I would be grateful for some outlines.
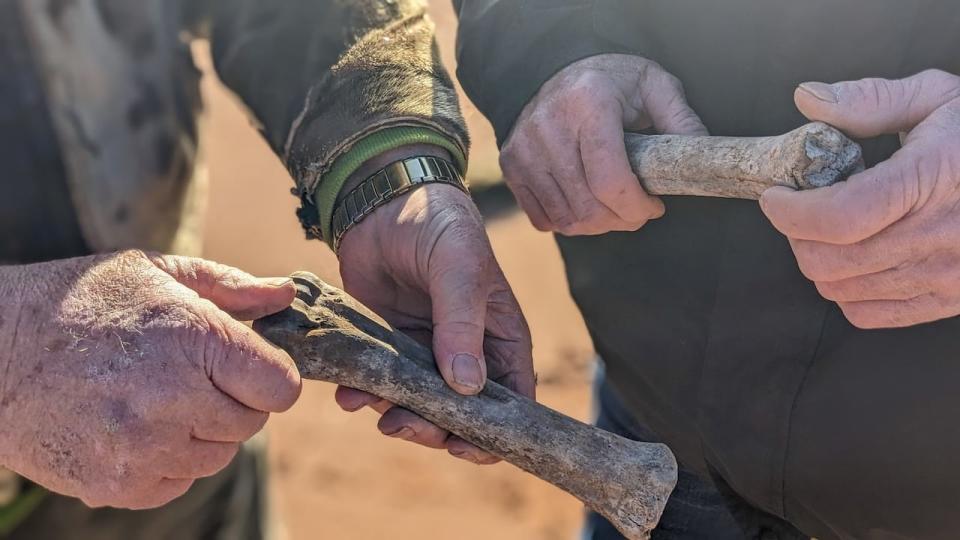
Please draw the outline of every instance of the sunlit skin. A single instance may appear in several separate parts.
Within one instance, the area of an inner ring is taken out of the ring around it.
[[[806,193],[774,188],[763,195],[762,208],[776,228],[789,237],[800,268],[825,298],[837,302],[851,324],[864,329],[904,327],[960,315],[960,119],[960,77],[934,69],[902,80],[871,79],[833,84],[813,83],[802,84],[795,94],[796,105],[809,119],[827,122],[858,138],[901,133],[904,146],[890,159],[835,186]]]
[[[241,444],[261,430],[271,412],[287,411],[300,395],[301,380],[290,358],[237,320],[250,320],[282,310],[292,302],[296,291],[289,279],[260,280],[238,270],[202,260],[127,252],[2,269],[0,317],[0,464],[56,492],[81,499],[86,505],[141,509],[161,506],[185,493],[195,479],[213,475],[229,464]]]
[[[346,237],[340,253],[342,274],[346,290],[379,313],[397,327],[433,347],[439,370],[452,388],[464,394],[474,394],[480,391],[487,377],[531,397],[535,394],[530,335],[523,314],[493,254],[478,211],[468,196],[451,186],[434,185],[424,187],[376,212]],[[451,454],[478,464],[488,464],[496,461],[492,456],[436,427],[408,411],[356,390],[340,388],[336,398],[343,408],[353,411],[369,405],[383,414],[378,426],[383,433],[434,448],[447,449]],[[455,365],[455,358],[471,357],[461,365]]]
[[[654,62],[638,56],[609,54],[596,56],[571,64],[549,80],[523,110],[503,147],[500,161],[507,183],[534,226],[540,230],[569,235],[596,235],[614,231],[633,231],[664,214],[664,206],[660,200],[645,193],[630,166],[623,141],[625,130],[638,131],[652,128],[659,133],[705,135],[707,131],[700,119],[687,103],[681,82]]]
[[[532,398],[536,394],[529,329],[515,297],[494,256],[480,214],[470,197],[452,185],[426,185],[381,207],[345,235],[339,252],[344,289],[385,318],[388,322],[433,348],[439,371],[452,388],[465,395],[477,394],[489,378]],[[377,427],[386,435],[448,451],[455,456],[482,465],[497,461],[490,455],[409,412],[369,394],[341,387],[335,396],[342,409],[356,411],[368,406],[383,414]],[[421,149],[411,149],[379,157],[381,166],[395,159],[426,153]]]

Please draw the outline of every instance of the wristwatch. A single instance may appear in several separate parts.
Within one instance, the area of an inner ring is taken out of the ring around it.
[[[420,186],[433,183],[440,183],[452,185],[468,193],[465,182],[456,167],[444,159],[433,157],[414,157],[392,163],[369,177],[348,193],[334,210],[331,229],[333,238],[332,246],[335,252],[339,250],[340,243],[345,233],[368,216],[374,211],[392,200]]]

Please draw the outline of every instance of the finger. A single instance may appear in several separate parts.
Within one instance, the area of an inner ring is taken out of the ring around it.
[[[193,420],[191,435],[193,439],[203,441],[219,443],[230,443],[243,442],[248,440],[261,431],[269,418],[267,413],[249,408],[227,395],[217,392],[211,399],[209,403],[204,404],[204,408],[200,414],[195,410],[190,412],[197,417]]]
[[[574,222],[573,211],[562,190],[553,177],[541,162],[540,156],[543,152],[541,147],[525,135],[515,134],[501,154],[500,163],[507,183],[518,196],[518,201],[522,203],[526,202],[521,198],[525,192],[530,194],[535,202],[527,201],[524,209],[532,219],[536,213],[536,209],[540,208],[550,224],[545,230],[556,231],[570,227]],[[531,156],[536,159],[536,163],[531,163]]]
[[[240,447],[239,443],[229,443],[192,440],[184,455],[180,455],[181,460],[164,473],[167,479],[178,480],[191,480],[215,475],[229,465],[236,455]]]
[[[534,228],[545,233],[554,229],[551,221],[537,199],[527,187],[521,184],[508,184],[516,199],[518,204],[527,216]]]
[[[208,339],[212,340],[205,352],[205,363],[210,379],[216,387],[242,404],[255,410],[267,412],[282,412],[288,410],[298,399],[302,385],[300,375],[291,358],[283,350],[268,343],[251,329],[236,321],[222,317],[219,324],[215,325]]]
[[[161,507],[184,495],[193,486],[194,480],[190,479],[174,479],[164,478],[151,485],[135,496],[127,497],[122,501],[113,502],[89,501],[83,501],[93,508],[108,506],[130,510],[147,510]]]
[[[931,288],[927,282],[917,280],[915,272],[896,269],[833,282],[817,282],[816,285],[819,293],[826,299],[840,303],[849,303],[869,301],[906,301],[931,292]]]
[[[547,170],[534,170],[526,176],[525,185],[532,195],[538,207],[543,209],[549,222],[551,231],[558,232],[572,227],[575,223],[575,215],[571,205],[558,182]]]
[[[291,278],[257,278],[237,269],[202,259],[164,255],[150,255],[152,262],[159,268],[170,275],[177,281],[239,320],[255,320],[278,312],[290,306],[296,296],[296,290]]]
[[[956,308],[955,303],[947,302],[932,294],[925,294],[906,301],[888,301],[888,300],[841,303],[839,305],[848,321],[856,327],[864,330],[907,327],[943,319],[953,316]]]
[[[378,423],[378,428],[384,435],[422,445],[430,448],[441,449],[446,447],[446,441],[449,435],[446,431],[425,420],[409,410],[395,406],[385,412]]]
[[[802,240],[789,240],[802,273],[809,279],[816,282],[834,282],[881,272],[898,267],[910,260],[913,252],[912,245],[902,245],[898,235],[892,230],[855,244],[841,245]]]
[[[847,303],[877,300],[905,301],[940,290],[951,290],[951,283],[955,277],[957,265],[952,257],[928,256],[914,264],[905,264],[883,271],[836,281],[817,282],[817,287],[823,297],[833,301]]]
[[[627,230],[632,228],[596,198],[590,189],[580,154],[579,144],[576,139],[572,139],[566,144],[542,144],[547,150],[545,158],[550,165],[549,174],[560,188],[572,211],[575,218],[570,226],[561,228],[559,232],[569,235],[579,235],[600,234],[615,230]]]
[[[934,111],[950,101],[960,97],[960,78],[942,71],[931,70],[904,79],[892,80],[875,78],[829,84],[818,82],[802,83],[795,92],[795,102],[800,111],[811,120],[820,121],[830,124],[855,137],[865,138],[910,131]]]
[[[783,234],[793,239],[819,241],[834,244],[851,244],[865,240],[896,222],[912,211],[919,201],[920,193],[919,181],[916,177],[915,159],[905,148],[888,160],[871,169],[850,177],[847,181],[814,190],[799,191],[778,187],[765,191],[760,200],[761,208],[774,226]]]
[[[580,143],[580,154],[588,188],[597,199],[609,209],[631,230],[639,229],[649,220],[661,217],[664,213],[664,207],[661,200],[646,193],[641,186],[639,179],[633,172],[629,162],[624,141],[624,133],[616,111],[604,109],[601,115],[593,119],[588,119],[581,130]]]
[[[429,257],[429,291],[432,303],[432,316],[434,328],[434,352],[439,371],[450,386],[461,394],[471,395],[481,392],[486,380],[486,367],[483,357],[484,324],[490,287],[489,266],[495,262],[479,218],[475,220],[452,216],[453,220],[442,233]]]
[[[382,399],[372,394],[355,389],[343,386],[338,386],[335,393],[335,401],[345,412],[356,412],[366,407],[371,406]]]
[[[502,272],[498,271],[488,305],[487,334],[485,348],[488,370],[491,379],[495,380],[502,385],[531,399],[535,399],[536,391],[536,377],[533,370],[532,343],[528,324],[514,295]]]
[[[692,108],[688,105],[682,83],[674,76],[658,65],[650,63],[643,75],[643,82],[640,89],[640,95],[645,109],[653,123],[654,127],[658,132],[666,134],[697,135],[707,135],[708,131],[700,118]]]
[[[499,458],[485,451],[452,434],[447,441],[447,448],[449,453],[453,456],[470,462],[479,465],[492,465],[500,462]]]

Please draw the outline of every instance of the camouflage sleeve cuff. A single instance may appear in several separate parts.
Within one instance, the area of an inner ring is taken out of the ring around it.
[[[428,127],[410,126],[395,126],[376,131],[364,137],[335,159],[328,172],[323,175],[314,194],[314,199],[321,236],[329,245],[332,241],[332,221],[335,203],[340,191],[351,176],[367,161],[379,155],[404,146],[419,144],[428,144],[437,146],[449,151],[462,175],[466,175],[467,161],[464,152],[460,146],[449,137]]]

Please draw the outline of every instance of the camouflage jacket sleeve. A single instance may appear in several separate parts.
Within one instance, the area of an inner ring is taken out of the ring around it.
[[[420,0],[287,0],[281,1],[245,0],[186,0],[192,22],[210,38],[215,66],[221,78],[246,104],[273,150],[281,157],[295,179],[303,205],[299,214],[306,228],[317,237],[328,237],[334,199],[345,181],[364,161],[382,152],[413,143],[434,143],[449,150],[462,169],[466,166],[468,138],[451,79],[440,62],[432,25]]]

